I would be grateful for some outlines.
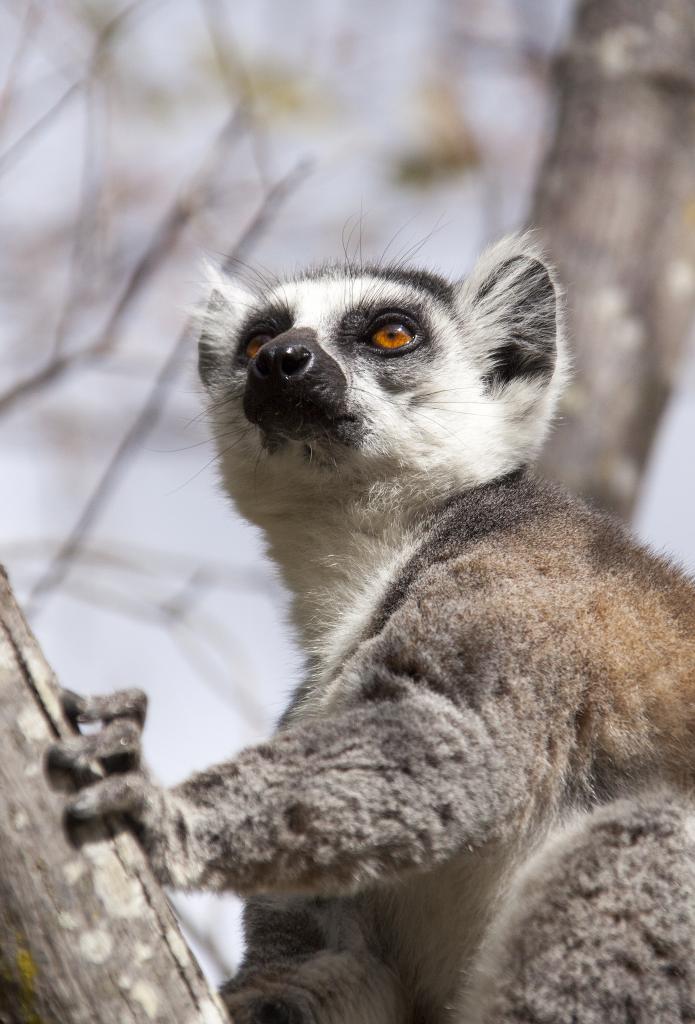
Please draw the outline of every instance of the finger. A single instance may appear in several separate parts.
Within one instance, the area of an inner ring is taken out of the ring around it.
[[[91,775],[97,779],[102,773],[93,769],[94,761],[100,761],[108,772],[123,772],[139,767],[141,749],[139,728],[131,719],[111,721],[101,732],[85,736],[75,736],[52,746],[47,753],[46,763],[49,774],[66,772],[82,777]]]
[[[149,786],[145,779],[137,773],[115,776],[94,784],[69,801],[66,806],[66,815],[70,821],[85,821],[108,814],[126,812],[137,815],[145,806]]]
[[[61,690],[61,698],[64,712],[73,724],[102,721],[107,722],[122,718],[131,720],[142,726],[145,720],[147,708],[147,696],[143,691],[136,688],[131,688],[104,695],[83,696],[69,690]]]

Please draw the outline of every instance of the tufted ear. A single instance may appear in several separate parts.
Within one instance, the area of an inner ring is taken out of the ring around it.
[[[221,292],[214,288],[209,297],[205,311],[199,318],[200,330],[198,345],[198,370],[200,378],[203,384],[208,387],[212,386],[219,371],[223,353],[221,345],[221,329],[227,310],[227,304]]]
[[[226,278],[213,268],[207,266],[206,275],[208,279],[207,300],[202,302],[195,314],[198,330],[198,370],[202,383],[208,388],[212,387],[219,379],[234,342],[236,332],[252,301],[252,295],[237,282]]]
[[[484,382],[491,389],[503,388],[511,382],[525,380],[541,386],[553,377],[557,361],[561,320],[557,289],[553,273],[546,264],[541,251],[527,234],[504,239],[483,254],[471,275],[459,286],[459,310],[467,340],[480,357]]]

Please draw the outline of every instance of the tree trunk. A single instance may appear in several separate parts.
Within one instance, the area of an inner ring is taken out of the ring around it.
[[[568,289],[570,331],[575,355],[575,378],[545,456],[544,470],[626,517],[631,510],[658,422],[676,377],[695,310],[695,5],[692,0],[580,0],[574,30],[557,68],[559,93],[556,132],[540,175],[530,224],[538,229]]]
[[[71,732],[58,703],[54,678],[14,601],[5,575],[0,571],[0,734],[3,740],[0,773],[0,1024],[154,1024],[222,1024],[228,1019],[216,995],[209,988],[182,937],[164,893],[154,879],[134,838],[125,831],[113,836],[105,830],[95,833],[96,841],[76,850],[66,838],[61,821],[63,800],[49,788],[43,773],[43,758],[50,742]]]

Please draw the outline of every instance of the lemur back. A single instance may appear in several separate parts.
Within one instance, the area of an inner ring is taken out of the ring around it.
[[[292,620],[308,656],[306,677],[272,738],[165,791],[137,771],[89,786],[69,806],[74,819],[117,810],[131,815],[158,877],[174,886],[233,891],[247,898],[245,963],[222,991],[237,1024],[502,1024],[571,1020],[579,1024],[653,1024],[653,1006],[669,1006],[663,1023],[695,1019],[695,857],[694,800],[695,586],[677,567],[645,550],[617,523],[533,475],[528,466],[541,445],[568,371],[558,284],[533,241],[526,235],[494,246],[462,282],[397,266],[323,267],[256,289],[216,274],[201,321],[200,368],[219,445],[222,483],[242,514],[258,526],[293,598]],[[135,741],[118,723],[133,705],[133,695],[72,705],[75,714],[108,721],[101,736],[84,738],[91,754]],[[72,746],[55,754],[62,767],[85,752]],[[624,872],[637,863],[641,870],[632,887]],[[541,898],[545,873],[553,915]],[[632,927],[632,902],[643,916]]]

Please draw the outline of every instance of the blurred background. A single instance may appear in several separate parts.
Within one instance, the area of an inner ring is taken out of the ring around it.
[[[691,338],[695,300],[695,14],[689,0],[389,0],[238,0],[0,0],[0,557],[62,684],[86,693],[140,685],[151,697],[144,749],[155,774],[168,785],[268,734],[300,673],[301,659],[284,621],[285,599],[253,530],[240,521],[219,489],[186,315],[200,295],[202,258],[276,272],[348,253],[413,259],[453,276],[463,276],[484,244],[527,223],[537,226],[567,284],[577,370],[543,468],[633,522],[641,536],[695,570],[693,439],[695,435],[695,368]],[[235,899],[172,896],[206,970],[215,981],[232,972],[242,950]]]

